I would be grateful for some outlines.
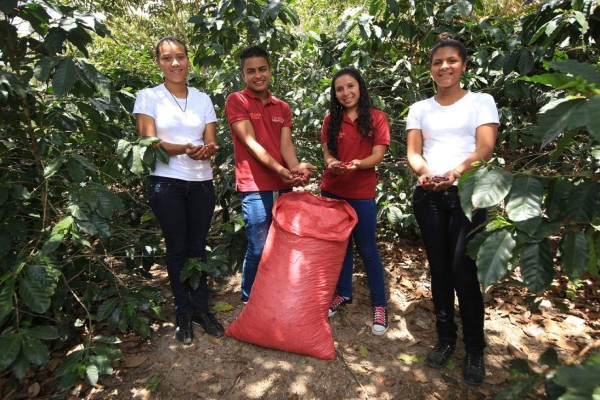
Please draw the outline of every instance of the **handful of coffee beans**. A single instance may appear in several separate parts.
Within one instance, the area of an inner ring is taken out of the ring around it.
[[[424,184],[438,184],[444,182],[449,181],[449,179],[448,177],[440,176],[435,176],[431,177],[425,177],[424,180]]]

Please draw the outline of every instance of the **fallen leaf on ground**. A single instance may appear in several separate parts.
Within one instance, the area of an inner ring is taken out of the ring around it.
[[[579,351],[579,346],[575,343],[561,337],[559,337],[556,342],[557,345],[562,348],[566,350],[573,351]]]
[[[359,353],[363,358],[367,358],[369,356],[369,352],[366,346],[362,344],[361,344],[359,349]]]
[[[132,368],[137,367],[147,360],[147,357],[142,355],[132,355],[124,360],[124,366],[128,368]]]
[[[41,388],[39,383],[38,382],[34,382],[29,386],[27,390],[27,395],[28,393],[29,397],[36,397],[39,395],[40,391]]]
[[[528,355],[525,352],[514,345],[509,343],[507,346],[507,348],[510,354],[515,358],[528,359]]]
[[[424,383],[428,383],[429,381],[427,377],[425,375],[423,371],[421,371],[417,370],[407,374],[406,376],[410,381]]]
[[[409,289],[414,289],[414,285],[412,281],[411,280],[406,278],[407,277],[403,277],[401,282],[399,283],[403,286]]]
[[[415,308],[417,303],[416,301],[412,301],[412,302],[407,303],[401,310],[403,314],[408,314],[412,312]]]
[[[220,338],[215,337],[210,335],[207,335],[208,339],[208,341],[212,343],[212,344],[219,345],[223,345],[223,343]]]
[[[410,364],[418,363],[422,363],[424,360],[424,358],[415,355],[403,353],[402,353],[397,356],[397,359]]]
[[[230,311],[232,308],[233,310],[233,305],[230,304],[226,302],[218,302],[212,307],[214,311],[221,312]]]
[[[564,320],[564,323],[575,325],[583,325],[585,324],[585,320],[581,318],[571,315]]]
[[[544,333],[544,329],[537,325],[529,325],[523,329],[524,333],[529,336],[534,338]]]

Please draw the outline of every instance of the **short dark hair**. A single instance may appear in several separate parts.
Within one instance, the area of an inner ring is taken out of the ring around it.
[[[159,40],[155,47],[156,59],[160,59],[160,46],[165,42],[174,42],[179,44],[183,46],[186,56],[188,55],[188,51],[187,47],[184,42],[180,39],[173,36],[167,36]]]
[[[264,57],[267,62],[270,68],[269,56],[270,56],[268,51],[257,45],[253,45],[245,48],[241,51],[240,56],[240,67],[242,70],[246,59],[256,57]]]
[[[452,47],[457,50],[462,61],[465,62],[467,61],[467,51],[465,45],[459,40],[455,39],[453,35],[447,32],[443,32],[438,35],[435,43],[430,52],[429,59],[429,64],[431,65],[435,52],[439,49],[443,47]]]

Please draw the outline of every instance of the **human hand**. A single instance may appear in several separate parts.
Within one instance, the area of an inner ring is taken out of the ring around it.
[[[317,167],[309,163],[301,163],[291,170],[291,175],[295,178],[300,178],[300,181],[293,186],[303,186],[307,184],[309,179],[312,174],[312,171],[316,171]]]
[[[211,142],[203,146],[198,154],[199,160],[206,160],[211,158],[217,152],[219,148],[215,143]]]
[[[336,161],[329,165],[335,175],[343,175],[347,173],[349,171],[355,170],[359,167],[355,164],[356,162],[360,163],[360,160],[353,160],[348,162],[340,161]]]

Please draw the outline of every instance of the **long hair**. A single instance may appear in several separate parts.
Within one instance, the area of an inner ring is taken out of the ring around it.
[[[366,84],[359,71],[352,67],[344,67],[335,74],[332,79],[330,91],[329,124],[327,128],[327,144],[329,152],[335,157],[337,157],[337,141],[343,117],[343,107],[336,98],[335,83],[338,78],[344,75],[348,75],[354,78],[358,82],[360,93],[359,100],[357,104],[358,118],[358,129],[363,139],[373,141],[373,127],[370,109],[372,106],[372,102],[369,96]]]

